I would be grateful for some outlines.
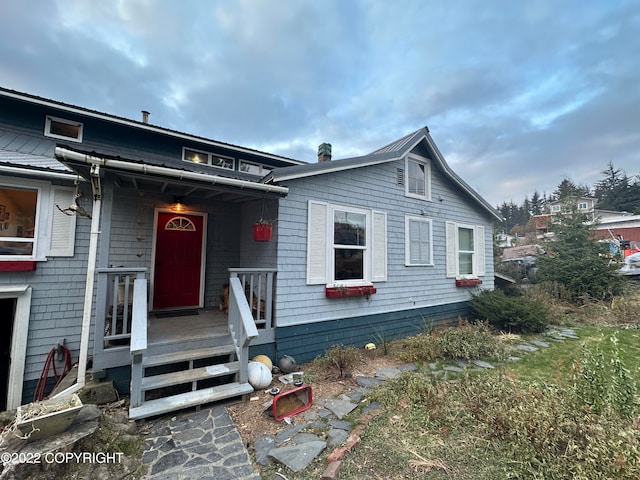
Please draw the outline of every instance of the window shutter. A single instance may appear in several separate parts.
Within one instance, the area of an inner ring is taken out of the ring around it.
[[[62,187],[52,187],[53,194],[52,209],[52,217],[50,243],[48,256],[53,256],[70,257],[74,255],[74,251],[76,224],[76,215],[67,215],[60,211],[56,206],[57,204],[62,209],[69,207],[74,202],[75,193],[74,189]]]
[[[457,249],[456,230],[457,228],[455,222],[446,222],[446,274],[447,278],[456,278]]]
[[[486,273],[486,264],[485,241],[485,230],[484,226],[476,226],[476,230],[475,235],[476,239],[476,243],[475,247],[477,263],[477,276],[484,276]]]
[[[371,278],[373,282],[387,281],[387,237],[386,212],[374,211],[372,215],[372,250],[371,254],[372,262],[372,274]]]
[[[324,203],[309,201],[308,205],[307,250],[307,284],[327,284],[327,279],[328,223],[328,205]]]

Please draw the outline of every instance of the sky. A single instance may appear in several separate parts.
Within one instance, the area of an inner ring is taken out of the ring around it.
[[[632,177],[640,173],[640,0],[311,0],[0,0],[0,86],[140,121],[140,110],[150,111],[150,124],[315,163],[320,142],[332,143],[334,159],[364,155],[426,125],[449,166],[494,206],[511,201],[519,204],[535,191],[550,194],[565,177],[578,184],[594,185],[609,162]]]

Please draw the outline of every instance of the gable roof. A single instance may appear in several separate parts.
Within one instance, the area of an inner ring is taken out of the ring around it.
[[[355,157],[318,163],[277,168],[264,179],[264,183],[279,182],[358,168],[395,161],[403,158],[422,142],[431,153],[431,160],[435,162],[449,179],[499,221],[504,220],[499,212],[494,208],[449,167],[429,133],[428,127],[425,126],[364,156]]]

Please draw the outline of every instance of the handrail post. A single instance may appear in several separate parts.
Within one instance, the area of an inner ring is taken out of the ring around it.
[[[132,355],[131,385],[130,388],[130,403],[131,407],[136,407],[141,405],[143,401],[142,395],[141,385],[143,374],[143,356],[147,348],[147,283],[146,279],[143,278],[134,280],[134,287],[132,311],[131,334],[130,351]]]

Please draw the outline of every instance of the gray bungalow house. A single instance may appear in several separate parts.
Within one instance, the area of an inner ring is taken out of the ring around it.
[[[277,359],[287,354],[304,363],[337,343],[363,345],[378,336],[399,337],[467,315],[471,287],[493,288],[492,222],[500,215],[448,167],[425,127],[368,155],[332,161],[330,144],[320,145],[319,162],[312,164],[151,125],[147,115],[136,121],[0,88],[0,219],[4,204],[9,226],[0,232],[0,302],[14,329],[7,349],[12,367],[5,380],[6,409],[30,400],[48,351],[65,343],[78,367],[78,389],[89,367],[94,377],[112,379],[120,391],[131,394],[130,417],[139,418],[252,392],[247,375],[247,360],[259,352]],[[28,196],[33,204],[13,230],[12,221],[19,218],[8,202],[18,194]]]

